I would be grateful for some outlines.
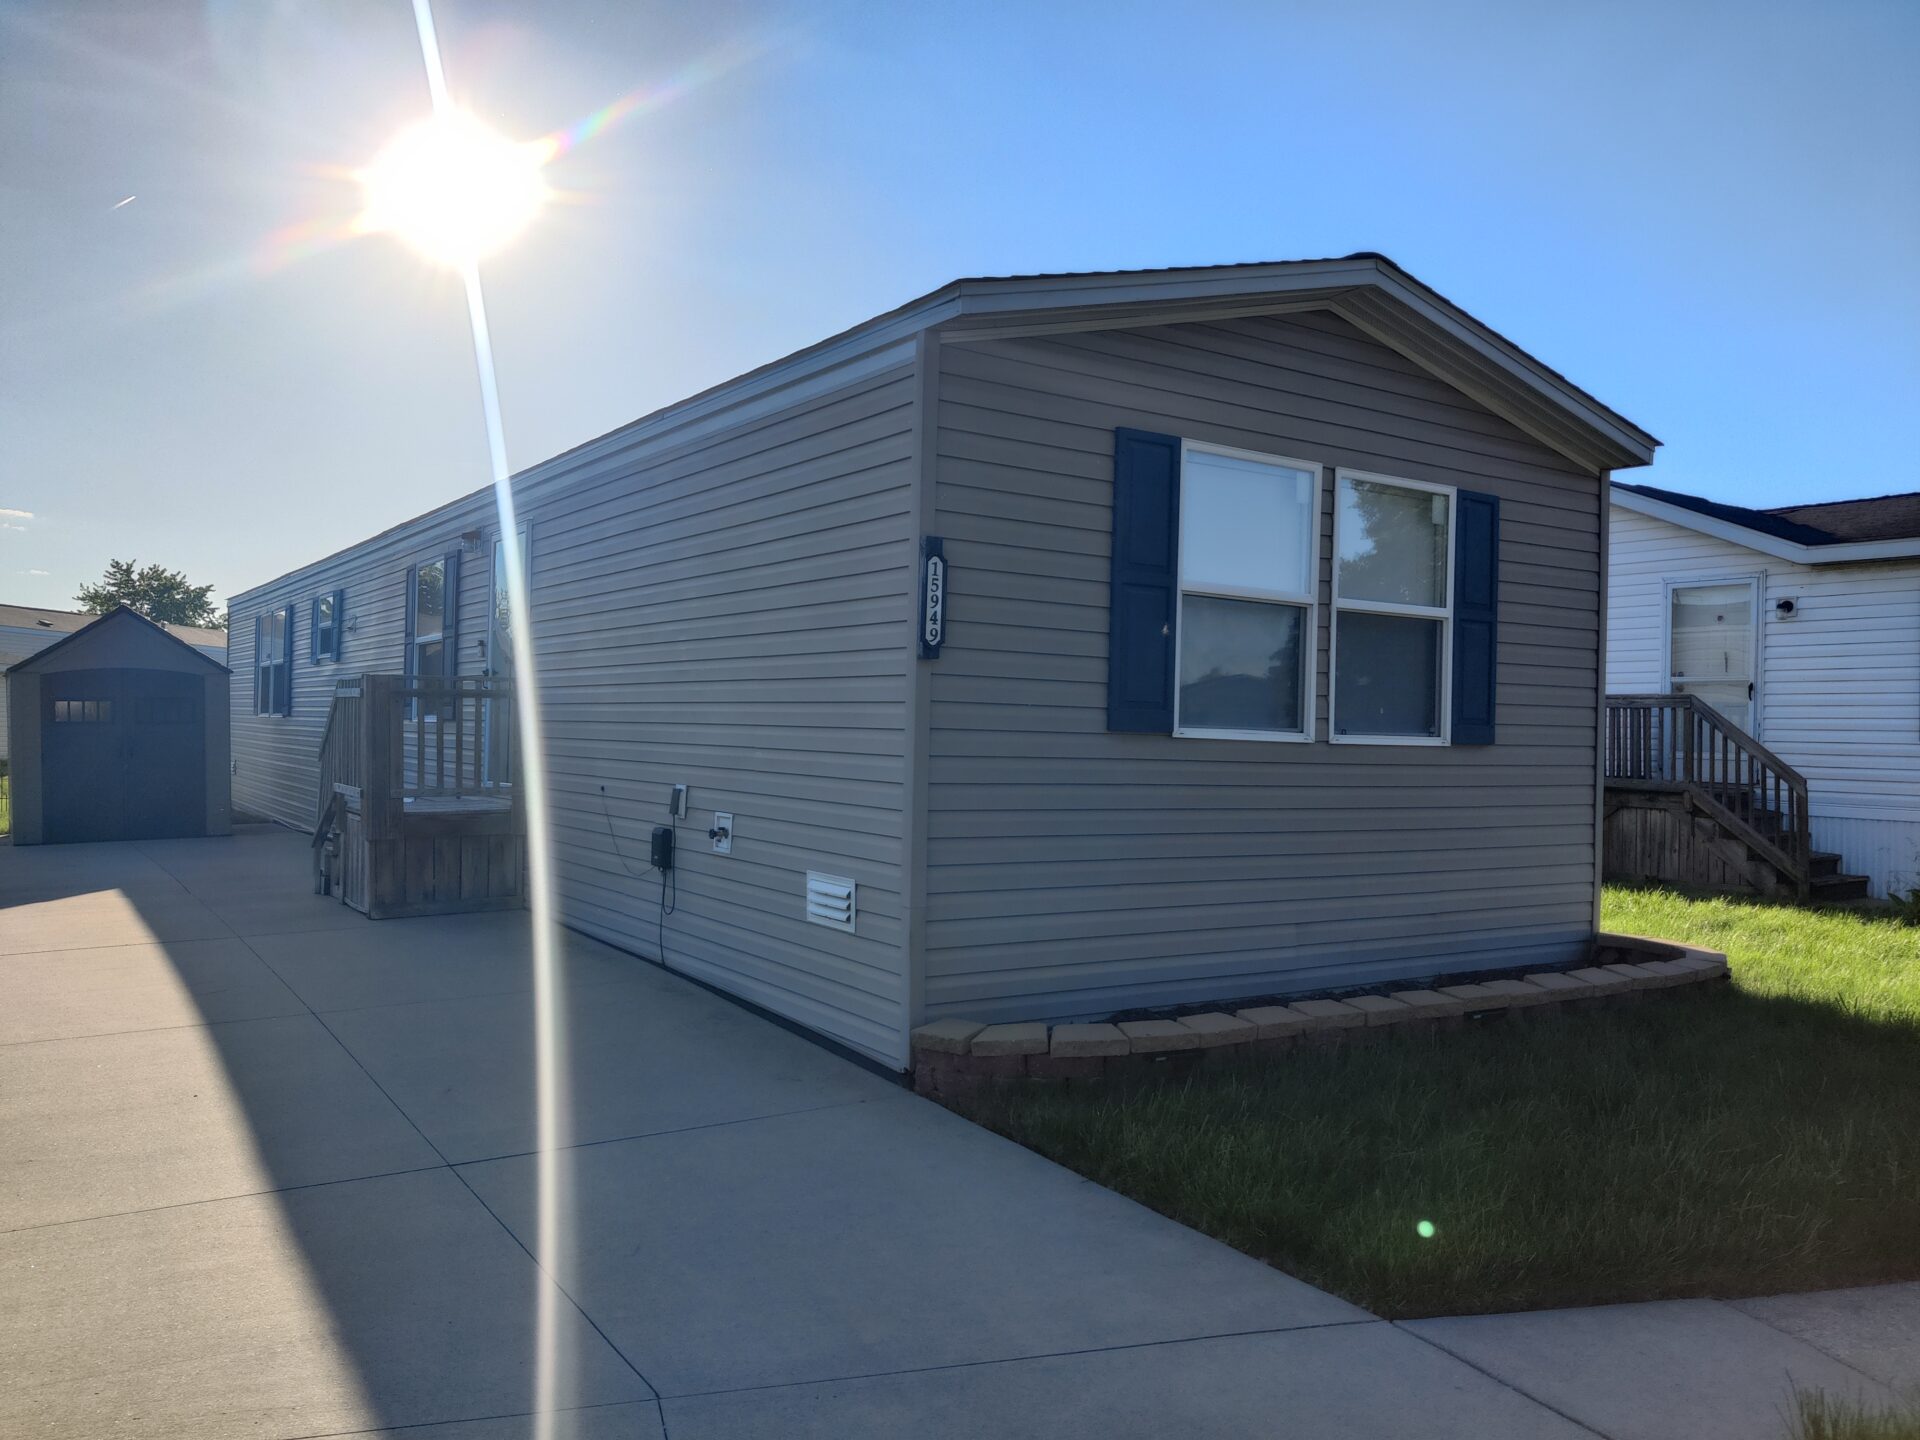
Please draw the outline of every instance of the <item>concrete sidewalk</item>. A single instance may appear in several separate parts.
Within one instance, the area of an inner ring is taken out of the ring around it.
[[[535,1309],[558,1282],[570,1434],[581,1437],[880,1436],[1770,1436],[1791,1382],[1868,1395],[1920,1381],[1920,1286],[1727,1306],[1702,1302],[1391,1326],[1105,1191],[653,966],[575,936],[567,942],[572,1220],[565,1252],[536,1259],[529,978],[523,916],[370,922],[307,892],[303,837],[254,829],[228,839],[0,851],[0,1435],[298,1437],[406,1430],[419,1440],[501,1440],[530,1433]]]

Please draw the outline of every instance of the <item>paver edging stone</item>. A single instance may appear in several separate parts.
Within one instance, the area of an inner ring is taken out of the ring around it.
[[[1341,1044],[1364,1043],[1513,1012],[1542,1013],[1604,1001],[1640,1000],[1642,994],[1727,978],[1727,959],[1718,952],[1648,937],[1598,934],[1586,965],[1568,970],[1498,975],[1485,980],[1338,997],[1316,997],[1173,1017],[1105,1022],[1021,1022],[993,1024],[946,1018],[918,1028],[912,1034],[912,1081],[917,1092],[937,1098],[958,1097],[989,1085],[1020,1079],[1074,1083],[1145,1074],[1173,1062],[1231,1063],[1286,1047],[1297,1040]]]

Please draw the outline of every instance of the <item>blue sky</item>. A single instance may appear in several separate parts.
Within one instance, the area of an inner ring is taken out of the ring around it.
[[[455,94],[499,130],[528,138],[560,129],[636,88],[666,97],[556,160],[548,178],[570,195],[487,270],[512,462],[518,468],[963,275],[1240,261],[1380,250],[1667,442],[1656,465],[1629,477],[1756,505],[1920,488],[1920,5],[1859,0],[1825,4],[773,5],[442,1],[436,8]],[[114,555],[163,562],[228,595],[484,483],[486,467],[459,296],[448,279],[379,237],[299,254],[272,236],[353,213],[354,188],[340,178],[427,106],[406,0],[167,0],[46,6],[0,0],[0,557],[0,601],[61,606]]]

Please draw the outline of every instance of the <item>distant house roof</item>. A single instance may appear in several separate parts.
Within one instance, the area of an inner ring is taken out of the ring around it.
[[[1831,536],[1835,542],[1920,538],[1920,491],[1869,498],[1780,507],[1768,512],[1798,524],[1814,528]]]
[[[57,610],[0,603],[0,627],[37,630],[54,635],[76,633],[100,617],[94,613]],[[225,649],[227,642],[226,630],[162,623],[159,628],[193,646]]]
[[[1615,501],[1635,510],[1748,545],[1763,552],[1815,564],[1920,556],[1920,492],[1760,509],[1745,507],[1651,486],[1614,481],[1612,488]]]
[[[88,644],[90,637],[115,628],[131,626],[155,636],[159,644],[175,646],[200,664],[225,673],[226,666],[206,655],[189,636],[196,634],[224,636],[224,632],[156,623],[128,607],[118,607],[101,616],[77,616],[86,622],[71,630],[54,643],[7,667],[5,673],[12,674],[41,668],[58,653],[71,646]],[[45,612],[71,615],[76,612]],[[4,607],[14,611],[23,607]]]

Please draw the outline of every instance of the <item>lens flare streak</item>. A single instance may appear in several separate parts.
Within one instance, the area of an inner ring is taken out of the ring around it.
[[[572,1229],[566,1214],[569,1188],[564,1175],[567,1107],[562,1064],[566,1045],[554,895],[543,734],[527,587],[519,546],[504,546],[516,683],[515,699],[522,757],[520,774],[528,841],[529,905],[533,948],[537,1175],[535,1257],[547,1282],[536,1287],[534,1440],[553,1440],[565,1379],[559,1341],[562,1302],[571,1267],[567,1251]],[[513,536],[518,527],[478,258],[470,253],[460,267],[466,295],[501,535]],[[456,113],[449,98],[429,0],[412,0],[435,116],[443,118]]]

